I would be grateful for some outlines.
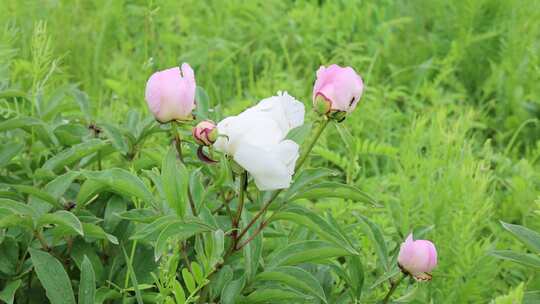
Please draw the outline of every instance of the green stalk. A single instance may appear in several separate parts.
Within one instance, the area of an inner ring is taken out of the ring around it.
[[[383,300],[383,304],[385,304],[389,303],[390,298],[397,288],[402,281],[403,279],[407,277],[407,274],[403,273],[403,274],[397,281],[393,282],[391,282],[391,286],[390,289]]]
[[[181,139],[180,135],[178,131],[178,126],[179,122],[175,121],[172,121],[171,124],[173,139],[180,161],[184,164],[184,162],[182,154]]]
[[[309,154],[313,148],[320,137],[320,136],[329,123],[329,119],[324,116],[322,120],[310,141],[307,145],[305,150],[301,154],[297,162],[295,169],[295,175],[302,166],[306,160]],[[237,240],[240,240],[255,223],[267,210],[283,189],[281,189],[273,192],[272,196],[269,199],[263,206],[259,212],[255,215],[245,228],[241,231],[239,237],[238,235]],[[262,229],[256,231],[252,237],[256,236]],[[245,245],[246,243],[242,244]]]
[[[247,184],[247,171],[244,170],[240,175],[239,188],[238,206],[236,215],[233,219],[232,221],[233,235],[234,239],[233,242],[233,250],[236,245],[238,240],[238,229],[243,209],[244,205],[245,197],[245,192]]]

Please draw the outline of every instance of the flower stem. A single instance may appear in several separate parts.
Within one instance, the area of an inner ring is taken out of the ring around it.
[[[329,120],[328,118],[324,117],[323,118],[323,119],[319,125],[317,130],[313,137],[311,139],[306,148],[302,153],[299,158],[296,164],[295,170],[295,174],[298,171],[306,160],[309,154],[318,140],[320,136],[328,124]]]
[[[179,122],[175,121],[172,121],[171,124],[171,128],[172,133],[173,141],[175,145],[176,151],[177,149],[178,156],[181,162],[184,164],[184,162],[182,154],[181,139],[180,135],[178,131],[178,126]]]
[[[233,246],[236,246],[238,239],[238,229],[241,216],[243,209],[245,198],[245,192],[247,184],[247,171],[244,170],[240,175],[239,188],[238,206],[236,215],[232,220],[234,244]]]
[[[314,134],[310,141],[307,145],[305,150],[303,151],[296,164],[295,173],[299,170],[306,160],[309,154],[315,145],[323,131],[327,127],[329,120],[328,118],[324,117]],[[240,233],[240,234],[237,238],[239,241],[255,223],[267,210],[280,193],[281,193],[282,189],[273,192],[272,195],[269,199],[263,206],[259,212],[255,215],[244,229]],[[263,229],[259,229],[253,233],[250,239],[252,239]],[[242,247],[246,245],[248,243],[243,243]]]
[[[390,281],[391,286],[390,289],[383,300],[383,304],[385,304],[389,303],[390,298],[397,288],[402,281],[403,279],[407,277],[407,274],[403,273],[403,274],[398,280],[394,282]]]

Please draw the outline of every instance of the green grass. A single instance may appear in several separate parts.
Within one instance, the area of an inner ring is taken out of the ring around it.
[[[309,106],[315,73],[319,65],[334,63],[353,66],[364,78],[367,90],[358,109],[339,129],[331,129],[316,148],[317,157],[311,161],[313,166],[325,166],[341,171],[344,181],[366,190],[383,203],[383,207],[375,209],[329,198],[311,207],[330,211],[341,221],[349,224],[363,250],[365,267],[373,272],[366,278],[368,287],[381,275],[374,270],[377,261],[373,246],[351,215],[352,211],[367,216],[382,226],[391,249],[411,230],[431,227],[425,235],[437,245],[440,261],[432,282],[419,287],[416,303],[485,303],[526,281],[526,290],[540,290],[540,277],[530,269],[496,259],[487,253],[494,249],[525,250],[503,231],[498,220],[524,225],[540,231],[538,195],[539,189],[540,128],[537,121],[540,113],[540,2],[523,0],[507,1],[488,0],[346,1],[171,1],[76,0],[72,1],[3,1],[0,5],[0,89],[20,90],[49,101],[63,85],[75,84],[90,97],[91,112],[101,121],[123,122],[128,110],[134,108],[147,112],[144,97],[145,83],[151,72],[187,61],[195,70],[198,84],[207,90],[212,104],[225,113],[234,113],[280,90],[286,90]],[[26,101],[12,103],[0,98],[0,115],[5,118],[34,113],[36,106]],[[67,103],[66,116],[76,111],[72,103]],[[385,289],[373,294],[373,300],[382,298]]]

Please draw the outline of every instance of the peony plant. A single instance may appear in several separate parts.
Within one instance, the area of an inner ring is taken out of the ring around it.
[[[225,117],[218,107],[213,107],[203,89],[196,84],[194,71],[188,63],[151,74],[147,82],[145,98],[152,117],[145,118],[135,111],[129,112],[123,125],[103,123],[91,117],[84,117],[66,126],[66,130],[75,130],[84,123],[89,128],[63,137],[36,129],[35,134],[44,145],[59,145],[61,152],[53,156],[46,156],[32,175],[35,185],[6,184],[5,188],[15,194],[0,196],[0,235],[9,254],[0,270],[0,276],[7,277],[15,294],[24,277],[28,291],[39,281],[51,303],[128,303],[355,303],[379,301],[387,304],[402,282],[428,281],[437,263],[437,254],[434,244],[426,240],[414,240],[411,233],[399,247],[401,236],[385,237],[381,229],[362,214],[351,213],[351,222],[363,226],[377,248],[378,263],[377,273],[381,277],[368,288],[364,281],[366,250],[350,232],[349,223],[339,223],[330,215],[322,215],[312,210],[306,202],[332,197],[354,201],[370,208],[379,204],[371,195],[336,178],[330,170],[308,164],[310,154],[328,126],[344,122],[357,108],[364,92],[363,80],[353,68],[334,65],[319,67],[313,87],[311,107],[284,91],[263,99],[239,113]],[[76,274],[80,281],[71,280],[66,273]],[[31,295],[19,292],[21,298],[30,299]],[[11,122],[7,126],[18,126]]]

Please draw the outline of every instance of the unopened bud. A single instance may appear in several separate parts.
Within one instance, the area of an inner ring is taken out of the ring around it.
[[[206,120],[198,123],[196,127],[193,129],[192,133],[195,140],[199,145],[204,146],[210,146],[216,141],[218,136],[218,132],[215,123],[212,121]]]

